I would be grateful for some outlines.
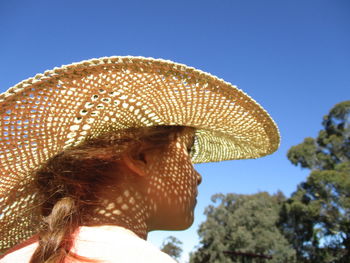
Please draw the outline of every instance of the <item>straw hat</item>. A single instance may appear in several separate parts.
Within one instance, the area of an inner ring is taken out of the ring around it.
[[[231,84],[209,74],[184,65],[165,60],[139,57],[106,57],[75,63],[50,70],[21,82],[0,95],[0,110],[1,114],[0,131],[0,250],[5,250],[36,233],[39,220],[38,202],[31,173],[49,158],[68,147],[76,145],[88,138],[97,136],[108,130],[161,125],[176,125],[196,127],[196,140],[193,148],[192,159],[194,163],[212,162],[236,159],[255,158],[270,154],[279,147],[279,133],[275,124],[266,111],[254,100]]]

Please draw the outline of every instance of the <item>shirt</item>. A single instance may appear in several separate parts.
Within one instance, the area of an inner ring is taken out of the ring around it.
[[[71,251],[80,256],[86,257],[89,259],[98,260],[102,263],[131,263],[135,262],[156,263],[175,263],[176,261],[153,245],[138,237],[136,234],[129,230],[118,226],[101,226],[97,227],[80,227],[75,238],[73,247]],[[6,255],[0,260],[1,263],[28,263],[33,253],[38,246],[38,242],[36,240],[35,242],[25,246]],[[79,262],[78,261],[69,261],[69,263]]]

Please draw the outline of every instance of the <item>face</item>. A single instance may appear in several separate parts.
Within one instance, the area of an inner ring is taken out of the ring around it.
[[[177,138],[172,141],[164,150],[156,150],[148,153],[146,157],[147,164],[145,180],[147,182],[143,189],[145,190],[145,195],[148,196],[148,203],[151,213],[150,221],[148,224],[152,230],[180,230],[188,228],[192,225],[194,217],[194,210],[196,203],[197,187],[201,180],[200,176],[194,168],[188,151],[192,147],[194,139],[194,130],[190,128],[185,128]]]

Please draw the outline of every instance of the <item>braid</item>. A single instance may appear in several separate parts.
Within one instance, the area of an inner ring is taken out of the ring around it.
[[[38,262],[47,263],[63,263],[66,256],[68,255],[73,243],[72,239],[66,237],[70,237],[79,225],[76,221],[77,216],[75,216],[76,212],[76,207],[75,202],[71,197],[66,197],[59,200],[54,206],[50,215],[45,218],[44,222],[44,226],[40,235],[39,244],[38,248],[33,255],[31,259],[30,263],[40,263]]]

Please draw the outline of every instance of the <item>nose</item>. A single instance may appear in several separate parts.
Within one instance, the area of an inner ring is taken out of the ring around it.
[[[195,169],[195,171],[197,178],[197,185],[200,185],[202,181],[202,177]]]

